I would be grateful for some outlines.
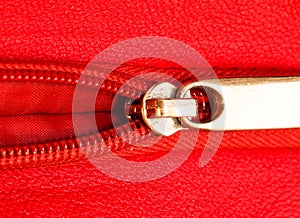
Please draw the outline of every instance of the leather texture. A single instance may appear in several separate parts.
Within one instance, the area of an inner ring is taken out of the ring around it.
[[[27,63],[82,68],[98,53],[109,46],[122,40],[145,35],[164,36],[181,41],[191,46],[204,56],[215,69],[217,75],[224,77],[300,75],[300,3],[296,1],[285,3],[266,3],[265,1],[243,2],[220,1],[216,2],[198,1],[88,1],[84,2],[76,1],[69,2],[53,1],[15,1],[1,1],[0,34],[0,61],[4,64]],[[202,138],[198,147],[184,164],[171,174],[159,180],[139,184],[119,181],[110,178],[100,172],[85,160],[51,166],[17,169],[1,170],[0,185],[0,214],[7,216],[138,216],[199,216],[210,217],[214,216],[273,217],[296,217],[300,215],[300,148],[300,129],[292,130],[248,131],[230,132],[226,133],[219,151],[209,164],[202,168],[198,168],[198,159],[201,153]],[[6,116],[10,113],[19,114],[27,110],[32,114],[36,112],[69,112],[74,86],[52,84],[49,88],[42,84],[25,84],[18,82],[0,83],[1,98],[0,103],[1,125],[11,132],[8,127],[16,129]],[[25,118],[37,130],[42,131],[43,126],[53,127],[48,136],[38,134],[36,141],[65,137],[71,135],[70,118],[65,118],[69,126],[66,130],[61,125],[61,121],[50,120],[56,124],[47,124],[47,118],[41,118],[43,122]],[[41,92],[48,89],[55,90],[56,97],[48,99],[47,95],[36,95],[35,90]],[[99,107],[109,105],[105,102],[106,96],[99,103]],[[32,137],[31,129],[27,128],[27,140]],[[35,102],[34,107],[28,107],[28,100]],[[59,135],[54,127],[60,125],[59,132],[67,135]],[[158,67],[151,62],[148,67]],[[9,95],[14,92],[16,93],[14,99]],[[7,141],[0,146],[9,145]]]
[[[1,171],[1,202],[0,213],[8,216],[83,216],[87,217],[96,216],[112,217],[123,216],[169,216],[180,217],[184,216],[191,217],[199,216],[204,217],[260,217],[297,217],[300,204],[299,193],[300,166],[299,161],[300,149],[262,149],[256,150],[236,149],[234,150],[220,150],[210,163],[204,168],[199,168],[197,164],[200,152],[194,152],[183,166],[166,177],[155,181],[139,184],[123,182],[107,177],[86,162],[81,162],[57,166]]]

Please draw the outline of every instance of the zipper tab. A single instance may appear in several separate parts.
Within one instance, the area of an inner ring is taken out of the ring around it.
[[[141,101],[130,106],[129,113],[130,117],[140,114],[145,122],[152,131],[160,135],[169,136],[180,130],[192,128],[210,130],[243,130],[266,129],[300,128],[300,77],[259,77],[257,78],[241,78],[219,79],[199,81],[189,84],[181,90],[172,84],[167,82],[160,83],[155,85],[146,92]]]
[[[146,100],[145,104],[145,110],[144,112],[146,117],[151,119],[153,118],[184,117],[192,117],[197,116],[197,103],[195,99],[182,99],[171,98],[167,99],[152,99]]]

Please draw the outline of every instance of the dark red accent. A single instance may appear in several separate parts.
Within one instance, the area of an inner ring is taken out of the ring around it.
[[[210,121],[212,116],[212,110],[208,96],[206,93],[205,89],[200,87],[198,87],[190,89],[190,93],[191,97],[197,100],[198,110],[198,117],[192,117],[191,119],[192,121],[197,123],[199,122],[204,123]]]

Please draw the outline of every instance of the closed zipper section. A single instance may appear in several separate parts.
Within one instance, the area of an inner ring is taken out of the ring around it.
[[[84,146],[86,144],[98,146],[101,145],[103,149],[100,149],[104,156],[107,150],[115,152],[119,151],[125,148],[128,144],[122,141],[121,137],[128,137],[135,141],[139,141],[144,140],[148,137],[153,137],[154,133],[140,120],[131,120],[129,129],[128,126],[119,126],[117,131],[113,128],[108,130],[102,131],[98,134],[90,135],[77,138],[47,142],[7,146],[0,148],[0,160],[1,168],[8,168],[32,166],[49,165],[67,162],[82,159]],[[136,96],[148,89],[151,84],[144,80],[139,84],[125,84],[128,77],[121,77],[137,67],[131,66],[122,69],[118,76],[105,78],[105,76],[98,72],[85,72],[85,80],[78,84],[79,78],[83,68],[78,68],[50,65],[16,64],[0,64],[0,80],[3,82],[23,82],[61,84],[73,86],[80,85],[95,88],[108,93],[116,93],[122,85],[126,85],[125,91],[117,94],[132,100],[132,96]],[[275,73],[282,76],[289,75],[299,75],[298,70],[281,70],[276,69],[268,70],[263,70],[254,68],[242,71],[236,68],[226,69],[214,68],[215,72],[221,77],[237,77],[242,74],[261,75],[271,75]],[[166,72],[185,83],[194,82],[195,78],[180,69],[161,69],[153,67],[145,69],[141,67],[144,73],[155,71],[160,72]],[[99,78],[105,81],[100,86],[99,82]],[[162,145],[158,150],[165,150]]]

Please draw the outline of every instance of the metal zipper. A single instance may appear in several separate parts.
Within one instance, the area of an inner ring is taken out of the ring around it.
[[[150,89],[144,96],[140,105],[133,105],[129,112],[129,116],[140,114],[144,121],[149,127],[154,132],[161,135],[169,136],[180,130],[194,128],[208,130],[248,130],[271,129],[296,128],[300,128],[300,77],[259,77],[257,78],[242,78],[220,79],[198,81],[187,85],[182,90],[169,83],[165,82],[157,84]],[[208,108],[211,119],[205,120],[201,119],[201,114]],[[201,100],[191,96],[191,91],[199,89]],[[192,119],[196,117],[198,121]],[[206,99],[202,97],[206,95]]]

